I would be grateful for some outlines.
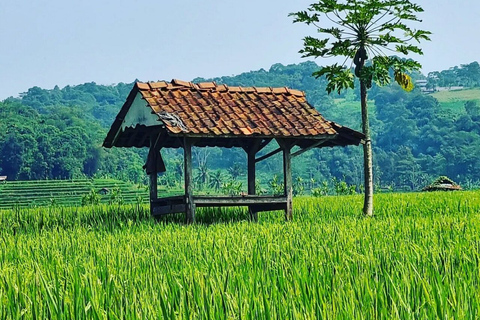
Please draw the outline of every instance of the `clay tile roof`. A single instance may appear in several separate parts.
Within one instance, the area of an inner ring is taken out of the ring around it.
[[[317,110],[306,101],[305,94],[301,91],[287,88],[251,87],[242,87],[222,85],[218,85],[214,82],[204,82],[196,84],[175,79],[169,83],[164,81],[147,83],[137,82],[111,128],[104,143],[106,147],[114,146],[117,138],[123,134],[122,124],[137,94],[146,101],[152,112],[158,116],[159,125],[163,125],[170,135],[190,135],[208,138],[253,136],[275,138],[298,138],[321,139],[326,138],[335,139],[337,145],[359,144],[364,137],[361,133],[326,120]],[[135,126],[130,129],[135,131]]]

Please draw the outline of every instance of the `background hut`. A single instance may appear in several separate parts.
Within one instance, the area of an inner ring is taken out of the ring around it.
[[[452,180],[445,176],[440,176],[440,177],[436,179],[433,183],[423,188],[422,191],[455,191],[462,190],[462,188]]]

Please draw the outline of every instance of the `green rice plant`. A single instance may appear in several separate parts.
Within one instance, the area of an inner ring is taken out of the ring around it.
[[[294,220],[285,222],[282,212],[259,213],[259,223],[249,223],[246,209],[232,208],[218,210],[207,208],[198,209],[197,224],[185,225],[182,216],[173,216],[157,221],[151,218],[147,205],[101,205],[85,207],[18,208],[0,211],[0,319],[26,318],[71,319],[93,318],[98,319],[276,319],[479,319],[480,286],[480,191],[449,193],[380,194],[376,196],[376,217],[370,218],[361,217],[362,197],[358,196],[299,197],[294,199]]]

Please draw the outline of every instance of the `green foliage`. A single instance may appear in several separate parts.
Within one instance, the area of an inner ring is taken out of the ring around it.
[[[243,186],[242,182],[237,181],[233,179],[232,179],[223,183],[221,187],[222,193],[226,195],[240,195],[242,192],[242,186]]]
[[[311,189],[311,192],[312,196],[316,197],[325,196],[329,194],[329,189],[330,189],[327,181],[323,181],[320,187],[314,188]]]
[[[293,181],[292,189],[294,197],[295,196],[303,195],[305,191],[305,185],[304,181],[302,177],[296,177]]]
[[[349,186],[345,181],[341,181],[335,178],[332,178],[332,182],[334,187],[335,193],[337,195],[352,195],[356,193],[356,186],[354,185]]]
[[[467,319],[476,317],[480,303],[478,292],[480,251],[480,196],[479,192],[404,194],[381,194],[376,197],[377,218],[366,219],[356,216],[363,200],[358,196],[332,196],[320,198],[299,198],[294,201],[294,220],[285,224],[282,213],[259,213],[260,223],[249,223],[247,210],[232,209],[212,210],[198,210],[198,224],[189,226],[176,222],[182,219],[173,217],[159,223],[152,219],[147,206],[103,206],[72,208],[17,209],[0,212],[0,319],[27,318],[56,319],[60,318],[197,319],[239,318],[246,319]]]
[[[330,93],[334,91],[340,92],[350,88],[354,88],[354,75],[369,87],[373,81],[378,85],[384,85],[389,83],[391,77],[389,71],[393,70],[395,74],[395,80],[406,89],[411,89],[413,85],[410,79],[405,73],[420,69],[421,65],[413,60],[406,60],[388,56],[384,52],[389,51],[399,54],[407,55],[411,53],[423,54],[421,48],[410,43],[413,41],[429,40],[430,32],[426,31],[413,29],[404,22],[420,21],[415,14],[424,11],[421,7],[406,0],[372,0],[352,1],[345,3],[335,0],[320,0],[309,6],[308,10],[289,14],[294,17],[294,21],[314,25],[323,38],[319,39],[311,36],[304,37],[304,48],[299,51],[303,57],[323,58],[336,57],[345,57],[345,63],[322,67],[312,74],[317,77],[325,76],[328,82],[326,89]],[[345,64],[349,59],[356,65],[354,72]],[[371,59],[371,64],[365,64],[369,55]],[[324,27],[327,23],[331,23],[333,27]]]
[[[224,176],[221,170],[217,170],[211,174],[210,181],[210,187],[214,189],[216,191],[220,190],[222,188],[222,184],[224,180]]]
[[[100,196],[95,189],[92,188],[88,193],[83,196],[81,202],[82,206],[93,205],[98,205],[100,201]]]
[[[116,186],[110,191],[109,204],[123,204],[124,202],[122,191],[118,186]]]
[[[46,106],[42,114],[16,101],[7,101],[0,104],[0,117],[9,120],[1,125],[3,132],[0,136],[0,166],[3,170],[0,174],[8,176],[10,180],[63,179],[90,177],[97,175],[125,175],[125,180],[130,180],[135,182],[141,172],[141,165],[134,165],[142,162],[138,152],[127,150],[121,154],[116,151],[105,151],[99,147],[105,137],[106,129],[101,127],[99,123],[89,118],[87,113],[82,113],[78,107],[57,107],[53,109]],[[132,175],[131,171],[136,171]]]
[[[430,72],[427,77],[428,83],[428,87],[434,90],[438,89],[440,87],[446,88],[455,87],[465,87],[467,88],[480,87],[480,64],[476,61],[471,63],[453,67],[447,70]]]
[[[232,166],[227,169],[228,172],[233,180],[237,180],[245,171],[244,167],[241,163],[235,162]]]
[[[270,193],[276,195],[284,194],[284,185],[281,181],[280,183],[280,179],[276,173],[268,183],[269,189],[270,189]]]

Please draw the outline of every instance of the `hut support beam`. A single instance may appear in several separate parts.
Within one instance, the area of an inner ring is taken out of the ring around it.
[[[149,179],[150,189],[150,201],[156,200],[158,196],[157,179],[157,172],[152,172],[150,175]]]
[[[158,199],[158,179],[157,181],[158,176],[157,173],[156,168],[150,173],[149,180],[150,201],[150,209],[151,211],[153,207],[151,203]],[[151,136],[150,139],[150,148],[155,148],[156,138],[157,137]],[[155,157],[156,153],[154,152],[150,153],[149,151],[149,156],[151,156]],[[156,163],[156,159],[152,159],[150,160],[154,162],[152,163]]]
[[[185,205],[186,223],[193,223],[195,220],[195,206],[193,198],[193,187],[192,182],[193,184],[192,167],[192,147],[193,143],[191,139],[185,137],[183,141],[184,157],[184,174],[185,196]]]
[[[293,216],[293,206],[292,202],[293,194],[292,182],[291,161],[291,155],[290,148],[283,149],[284,176],[284,194],[287,199],[287,205],[285,211],[285,216],[286,220],[291,220]]]
[[[262,147],[261,140],[255,140],[254,142],[245,148],[244,148],[247,154],[247,173],[248,177],[247,186],[248,195],[256,195],[256,184],[255,186],[256,178],[256,171],[255,166],[256,162],[255,158],[256,154],[260,149]],[[249,213],[251,221],[258,222],[258,211],[256,207],[250,204],[249,209]]]
[[[312,149],[320,146],[330,140],[333,140],[331,139],[326,139],[328,138],[321,140],[313,144],[308,147],[301,149],[291,154],[292,158],[300,155]]]
[[[285,218],[287,221],[292,219],[293,215],[293,206],[292,202],[293,196],[293,187],[292,178],[291,161],[292,157],[291,153],[291,149],[293,145],[291,142],[279,139],[277,141],[281,148],[283,152],[283,162],[284,184],[284,195],[287,200],[285,211]]]
[[[275,150],[256,159],[255,158],[255,162],[259,162],[268,158],[282,151],[282,148],[279,148]]]

